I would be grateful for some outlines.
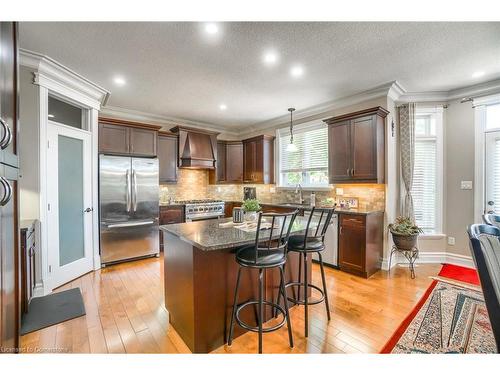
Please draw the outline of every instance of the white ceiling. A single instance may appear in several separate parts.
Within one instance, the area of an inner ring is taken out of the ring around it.
[[[299,110],[360,92],[390,81],[398,80],[409,92],[452,90],[500,77],[500,23],[351,23],[327,22],[321,23],[235,22],[218,24],[221,30],[215,38],[208,37],[201,23],[178,23],[174,22],[142,23],[91,22],[79,23],[36,23],[22,22],[20,28],[20,44],[22,48],[45,54],[112,92],[107,105],[160,115],[210,123],[239,129],[287,114],[287,108],[293,106]],[[280,63],[271,68],[262,63],[262,53],[271,48],[279,53]],[[304,75],[296,80],[289,75],[290,66],[297,63],[304,67]],[[128,83],[119,88],[112,82],[115,75],[122,75]],[[484,71],[485,75],[479,78],[471,78],[474,71]],[[227,105],[226,112],[219,109],[221,102]]]

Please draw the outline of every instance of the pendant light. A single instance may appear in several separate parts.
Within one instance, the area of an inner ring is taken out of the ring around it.
[[[286,151],[291,152],[297,151],[297,147],[296,146],[293,142],[293,116],[292,114],[294,110],[295,112],[295,108],[288,108],[288,110],[290,113],[290,142],[287,146]]]

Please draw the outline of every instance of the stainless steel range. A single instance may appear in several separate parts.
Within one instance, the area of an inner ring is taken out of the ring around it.
[[[185,205],[185,221],[188,222],[195,221],[212,219],[217,218],[224,217],[224,202],[219,200],[197,200],[177,201],[176,203]]]

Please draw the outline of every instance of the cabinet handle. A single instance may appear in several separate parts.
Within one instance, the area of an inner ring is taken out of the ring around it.
[[[354,176],[354,171],[355,171],[353,167],[351,170],[351,176]]]
[[[0,141],[0,147],[2,150],[6,148],[11,143],[12,137],[12,133],[10,128],[6,122],[1,118],[0,119],[0,123],[2,126],[4,130],[4,134],[1,140]]]
[[[340,226],[339,235],[342,235],[343,226]]]

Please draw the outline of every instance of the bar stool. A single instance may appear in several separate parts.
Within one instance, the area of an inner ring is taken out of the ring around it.
[[[305,337],[308,337],[308,306],[325,302],[328,320],[331,320],[326,284],[323,261],[321,252],[325,249],[324,240],[325,235],[335,210],[335,207],[331,208],[317,208],[313,207],[310,215],[308,219],[305,235],[294,235],[290,236],[288,246],[288,252],[299,252],[299,270],[298,281],[293,281],[286,284],[285,289],[291,286],[297,287],[297,298],[288,297],[288,301],[297,304],[305,306]],[[318,255],[322,279],[323,289],[315,285],[308,283],[308,277],[307,268],[308,270],[307,258],[309,253],[317,253]],[[312,301],[309,300],[308,293],[309,287],[320,292],[321,297]],[[304,265],[304,281],[301,280],[302,262]],[[300,292],[302,286],[304,289],[304,298],[300,300]],[[280,304],[281,295],[279,293],[276,304]],[[274,315],[277,316],[277,308]],[[285,302],[285,307],[289,304]]]
[[[271,213],[259,213],[255,243],[251,245],[243,247],[237,250],[235,258],[239,266],[233,304],[228,341],[229,347],[232,343],[234,321],[243,328],[250,331],[258,332],[258,341],[259,353],[262,353],[262,334],[274,331],[282,327],[286,322],[288,329],[290,347],[293,347],[293,341],[291,323],[287,304],[284,308],[273,302],[263,300],[264,290],[264,282],[263,278],[264,270],[275,268],[279,268],[280,276],[280,289],[278,294],[283,294],[283,298],[287,300],[284,275],[284,265],[286,261],[286,251],[291,229],[298,211],[290,213],[277,214]],[[238,293],[242,268],[253,268],[259,270],[259,291],[257,300],[251,300],[238,305]],[[278,309],[283,315],[283,320],[274,326],[263,328],[264,312],[264,305],[270,306],[274,309]],[[258,326],[251,326],[241,320],[239,315],[241,310],[249,305],[258,305],[257,322]],[[266,228],[270,224],[270,228]]]

